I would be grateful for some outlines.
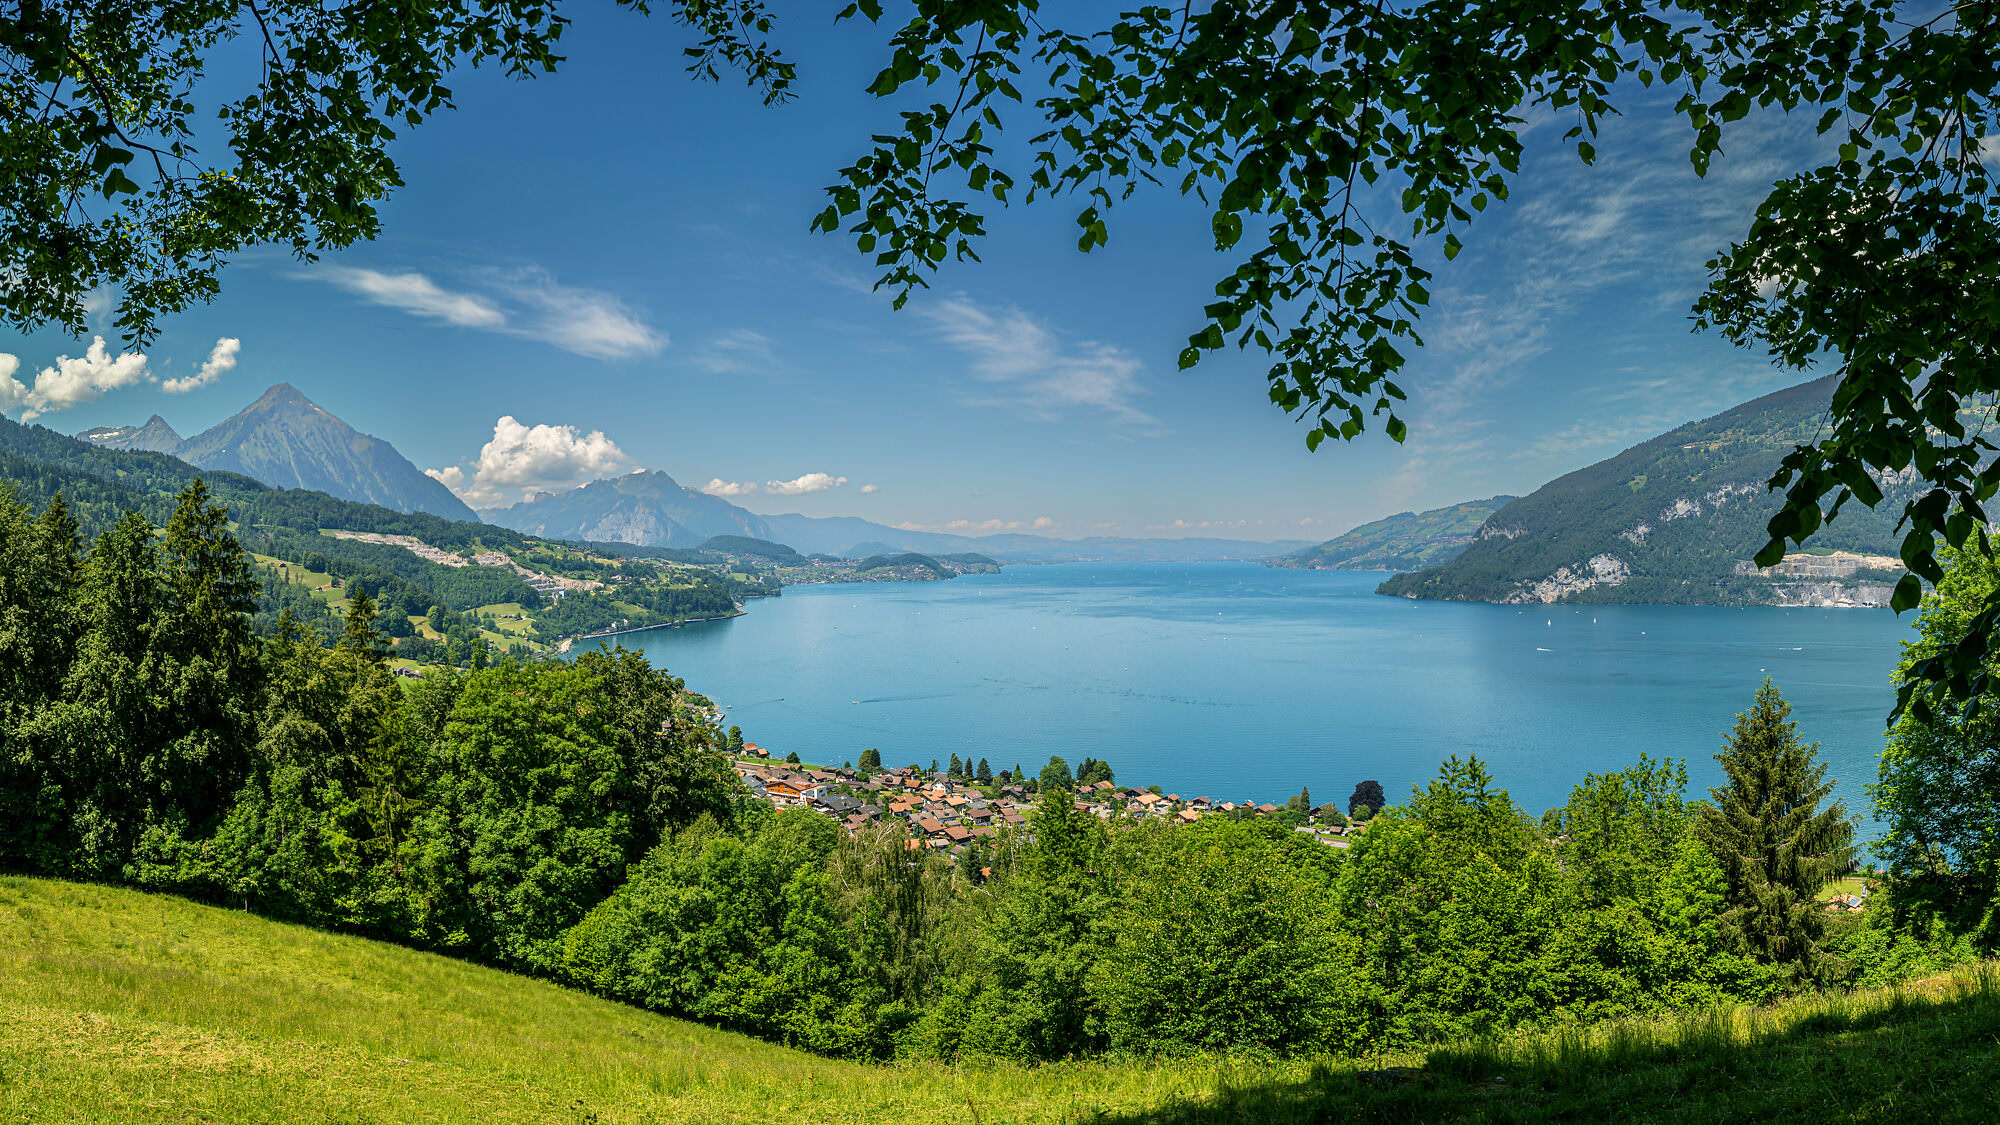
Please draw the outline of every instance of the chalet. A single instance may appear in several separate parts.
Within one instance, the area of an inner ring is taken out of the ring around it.
[[[779,807],[801,807],[824,795],[826,791],[824,787],[807,784],[792,780],[773,780],[764,786],[765,793],[773,803]]]
[[[973,830],[959,825],[949,825],[943,827],[942,831],[948,840],[955,844],[960,844],[968,842],[973,838]]]
[[[850,795],[838,793],[822,793],[821,795],[810,799],[811,806],[820,811],[839,817],[845,816],[856,812],[862,807],[862,803]]]
[[[1202,818],[1203,812],[1190,808],[1180,810],[1177,814],[1178,819],[1184,823],[1193,823],[1198,821]]]

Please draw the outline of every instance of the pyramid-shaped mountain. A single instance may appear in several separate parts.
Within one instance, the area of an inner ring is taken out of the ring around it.
[[[599,480],[563,492],[547,494],[501,509],[486,510],[483,516],[490,522],[528,534],[560,539],[620,542],[651,546],[696,547],[712,537],[729,535],[776,540],[772,527],[760,516],[720,498],[684,488],[667,473],[654,470]]]
[[[277,487],[319,490],[344,499],[376,504],[406,512],[421,511],[456,520],[477,521],[477,515],[441,483],[423,473],[386,441],[361,433],[317,405],[289,384],[279,383],[240,413],[181,443],[172,454],[200,468],[238,472]]]
[[[171,453],[182,444],[183,439],[160,415],[154,414],[143,426],[97,427],[74,435],[77,439],[110,449]]]

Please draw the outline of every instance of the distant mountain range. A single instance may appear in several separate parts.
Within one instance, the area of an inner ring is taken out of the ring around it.
[[[387,442],[360,432],[317,405],[291,385],[282,382],[270,388],[251,406],[194,437],[183,440],[157,414],[141,427],[108,427],[84,431],[75,437],[107,448],[147,450],[166,453],[200,468],[240,473],[274,487],[315,490],[340,498],[408,512],[425,512],[453,520],[476,521],[476,513],[441,483],[423,473]]]
[[[153,414],[143,426],[101,427],[79,433],[74,437],[102,447],[120,450],[136,450],[172,454],[185,440],[159,415]]]
[[[1288,556],[1271,560],[1271,565],[1299,569],[1336,569],[1390,571],[1415,571],[1440,564],[1466,550],[1487,518],[1517,497],[1498,496],[1485,500],[1471,501],[1419,513],[1404,512],[1357,527],[1334,539]]]
[[[1519,603],[1612,602],[1671,604],[1886,604],[1888,585],[1900,539],[1894,527],[1915,480],[1910,474],[1881,478],[1885,499],[1873,509],[1851,502],[1810,540],[1815,552],[1834,550],[1872,557],[1819,567],[1793,566],[1766,574],[1749,562],[1768,540],[1764,527],[1784,499],[1765,488],[1784,455],[1818,433],[1837,381],[1833,375],[1755,399],[1710,418],[1693,422],[1556,480],[1492,513],[1462,552],[1437,566],[1391,577],[1379,591],[1408,597]]]
[[[797,514],[759,515],[720,498],[683,487],[665,472],[653,471],[596,481],[576,488],[480,513],[488,522],[545,538],[628,543],[644,547],[693,548],[716,536],[744,536],[784,544],[801,552],[851,558],[908,553],[932,554],[978,552],[1009,562],[1259,560],[1306,545],[1295,541],[1270,543],[1213,539],[1152,540],[1105,538],[1070,540],[1019,534],[976,537],[901,529],[853,517],[811,517]]]

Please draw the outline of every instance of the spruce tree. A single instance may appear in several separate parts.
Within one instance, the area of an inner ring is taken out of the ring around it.
[[[961,772],[961,761],[954,752],[949,759],[947,773],[947,777],[957,778]]]
[[[387,647],[381,634],[376,628],[377,606],[366,590],[358,591],[348,607],[343,634],[337,647],[371,662],[379,662],[386,658]]]
[[[989,763],[985,758],[981,758],[978,763],[975,779],[980,785],[990,785],[993,781],[993,775]]]
[[[1739,716],[1729,743],[1716,756],[1729,780],[1727,785],[1709,790],[1715,804],[1702,809],[1699,832],[1724,873],[1727,894],[1722,927],[1746,950],[1768,962],[1792,965],[1809,977],[1818,974],[1825,914],[1814,895],[1852,864],[1854,823],[1839,800],[1821,807],[1835,787],[1818,756],[1818,743],[1801,743],[1788,705],[1768,677],[1758,692],[1751,710]]]

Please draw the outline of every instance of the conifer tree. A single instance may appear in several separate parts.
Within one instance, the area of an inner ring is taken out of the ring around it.
[[[949,759],[947,772],[947,776],[955,778],[959,776],[961,772],[961,760],[954,752]]]
[[[1739,716],[1729,743],[1716,757],[1729,779],[1727,785],[1709,790],[1715,804],[1702,810],[1699,832],[1725,875],[1726,905],[1722,920],[1724,930],[1747,951],[1768,962],[1792,965],[1809,977],[1818,974],[1825,915],[1814,895],[1849,867],[1856,853],[1853,841],[1854,823],[1839,800],[1821,807],[1834,789],[1815,744],[1801,743],[1788,705],[1768,677],[1758,692],[1751,710]]]
[[[985,758],[981,758],[978,763],[975,779],[980,785],[990,785],[993,781],[993,775],[989,763]]]
[[[343,635],[337,647],[372,662],[379,662],[386,658],[386,647],[383,637],[376,627],[377,604],[364,589],[356,593],[348,608]]]

